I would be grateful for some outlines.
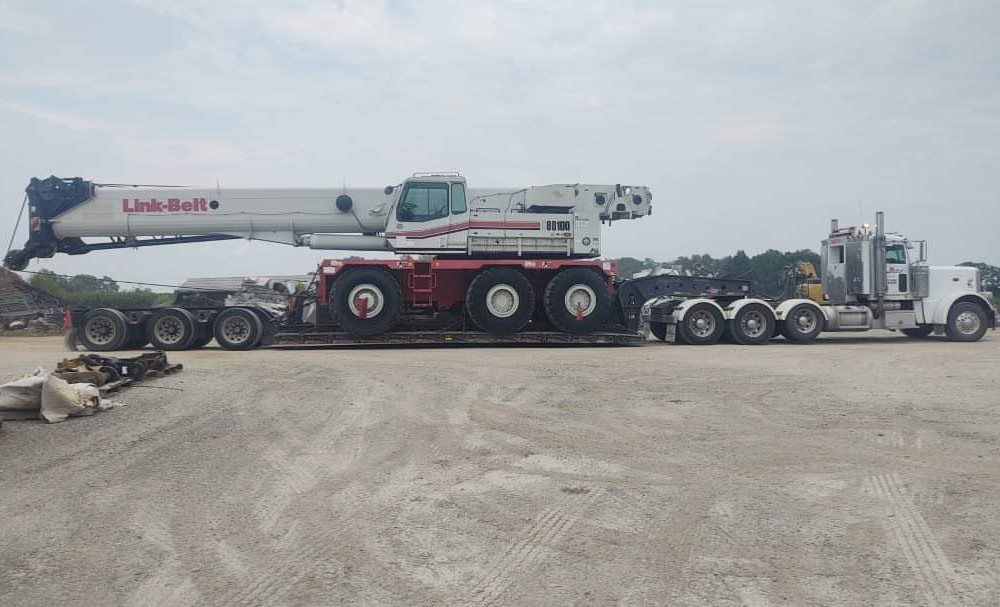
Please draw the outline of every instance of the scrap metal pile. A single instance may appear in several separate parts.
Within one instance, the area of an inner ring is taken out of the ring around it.
[[[169,363],[165,352],[153,352],[134,357],[111,357],[94,354],[86,354],[62,360],[51,373],[40,367],[32,374],[0,386],[0,420],[27,419],[44,419],[51,423],[62,421],[70,417],[91,415],[96,412],[119,406],[124,403],[107,400],[107,394],[147,379],[177,372],[183,369],[182,365]]]
[[[41,328],[60,327],[65,304],[47,293],[24,282],[20,277],[4,268],[0,268],[0,329],[32,328],[35,324]]]

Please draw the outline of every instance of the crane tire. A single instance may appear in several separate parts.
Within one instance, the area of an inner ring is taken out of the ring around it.
[[[982,306],[970,301],[959,301],[950,307],[947,323],[945,328],[948,338],[953,341],[972,342],[977,341],[982,338],[988,328],[988,320],[985,311]]]
[[[592,270],[585,268],[568,268],[560,271],[551,279],[545,289],[543,299],[545,312],[550,322],[560,331],[573,334],[585,334],[594,332],[605,324],[611,307],[607,284],[602,276]]]
[[[743,345],[758,345],[767,343],[771,338],[774,332],[775,319],[773,311],[766,305],[758,303],[749,303],[740,308],[727,324],[727,333],[735,343]]]
[[[99,352],[104,351],[112,351],[120,349],[127,343],[129,332],[124,314],[118,310],[110,308],[99,308],[86,312],[78,332],[78,339],[87,350]]]
[[[677,326],[677,331],[684,343],[691,345],[710,345],[718,342],[725,328],[724,319],[720,311],[711,304],[702,302],[693,305],[685,311],[684,318]]]
[[[175,351],[188,349],[197,337],[197,326],[193,316],[187,309],[176,307],[161,308],[152,314],[146,325],[146,332],[153,347],[159,350]]]
[[[213,334],[208,335],[209,341],[213,336],[222,348],[229,350],[248,350],[256,347],[259,343],[263,334],[263,324],[259,316],[249,309],[236,307],[226,309],[217,316],[213,325]]]
[[[485,332],[496,334],[510,334],[520,332],[530,321],[535,309],[535,293],[530,281],[519,269],[505,267],[493,267],[484,270],[474,277],[466,292],[466,310],[473,323]]]
[[[402,291],[396,278],[386,270],[377,268],[352,268],[343,271],[334,281],[329,294],[330,309],[334,322],[345,331],[357,336],[370,336],[379,335],[390,331],[402,314]]]
[[[811,304],[803,303],[793,306],[785,315],[785,319],[779,323],[780,332],[787,340],[798,343],[803,343],[815,339],[824,328],[825,319],[818,307]]]

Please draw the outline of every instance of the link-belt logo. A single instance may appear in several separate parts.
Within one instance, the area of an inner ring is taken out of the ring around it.
[[[148,200],[134,199],[122,199],[122,209],[124,213],[165,213],[188,212],[208,212],[209,204],[205,198],[194,198],[191,200],[183,200],[176,198],[170,198],[166,200],[157,200],[155,197]]]

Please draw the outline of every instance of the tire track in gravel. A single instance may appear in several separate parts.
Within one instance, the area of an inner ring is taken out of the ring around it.
[[[884,522],[898,548],[904,555],[929,605],[960,605],[959,596],[962,585],[952,565],[943,552],[936,538],[903,486],[896,472],[868,477],[864,483],[866,489],[878,499],[888,504],[893,516]]]
[[[563,538],[604,493],[602,488],[593,489],[586,487],[581,488],[591,494],[581,502],[578,497],[567,496],[558,500],[555,505],[545,510],[528,526],[519,534],[520,539],[508,547],[506,551],[490,565],[486,572],[473,587],[469,596],[464,600],[463,604],[484,606],[496,604],[506,591],[520,579],[524,578],[527,572],[545,560]]]

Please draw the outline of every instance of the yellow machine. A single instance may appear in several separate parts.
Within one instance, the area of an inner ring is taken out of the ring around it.
[[[796,297],[801,298],[807,298],[819,303],[824,303],[822,282],[816,271],[814,266],[811,262],[799,261],[794,265],[795,281],[796,286],[795,289]]]

